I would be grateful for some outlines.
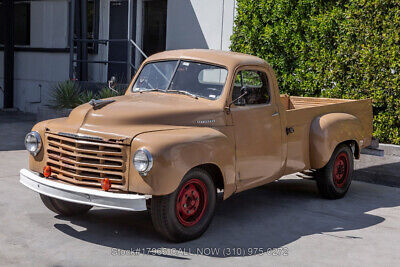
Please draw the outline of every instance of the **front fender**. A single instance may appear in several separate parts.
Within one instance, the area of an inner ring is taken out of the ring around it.
[[[234,166],[235,158],[234,145],[229,142],[230,138],[216,129],[203,127],[190,128],[162,131],[144,133],[139,135],[132,141],[131,152],[132,157],[136,150],[143,147],[150,151],[153,157],[154,162],[153,167],[146,176],[141,176],[135,169],[131,162],[129,173],[129,191],[152,195],[164,195],[169,194],[176,190],[185,174],[194,167],[204,164],[214,164],[221,170],[224,181],[224,198],[226,198],[235,191],[235,170]]]
[[[336,146],[341,143],[347,141],[355,141],[359,147],[359,141],[364,139],[364,130],[361,121],[355,116],[345,113],[329,113],[315,118],[311,124],[310,135],[310,158],[311,168],[316,169],[324,167],[328,162]]]

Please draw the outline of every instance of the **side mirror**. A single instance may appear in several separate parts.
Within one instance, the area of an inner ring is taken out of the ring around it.
[[[112,76],[110,80],[108,82],[108,88],[113,91],[116,92],[118,91],[116,89],[115,91],[116,84],[117,86],[116,77],[114,76]]]
[[[114,76],[112,76],[110,80],[108,82],[108,87],[113,90],[115,89],[116,85],[116,77]]]

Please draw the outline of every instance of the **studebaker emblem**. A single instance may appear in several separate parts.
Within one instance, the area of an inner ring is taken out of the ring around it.
[[[196,123],[201,124],[206,124],[215,123],[216,121],[212,119],[213,120],[200,120],[196,121]]]

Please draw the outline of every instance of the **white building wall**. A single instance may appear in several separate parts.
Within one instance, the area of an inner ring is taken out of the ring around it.
[[[64,48],[68,46],[68,9],[68,5],[67,1],[52,1],[34,2],[34,0],[31,4],[31,39],[30,46],[33,47],[56,48]]]
[[[26,112],[37,112],[38,106],[49,104],[49,102],[52,90],[58,83],[69,79],[69,53],[65,52],[35,52],[15,51],[14,107]],[[68,1],[50,1],[34,2],[31,3],[31,22],[30,47],[35,48],[69,48],[68,37],[69,29],[69,14]],[[109,1],[100,1],[100,10],[99,39],[108,39],[109,5]],[[107,76],[107,66],[103,64],[89,64],[89,80],[101,81],[106,82]],[[107,60],[108,56],[108,50],[106,45],[99,45],[99,51],[97,55],[89,55],[89,60]],[[3,64],[0,64],[0,87],[4,88],[4,77]],[[0,89],[0,108],[3,108],[3,91]],[[3,52],[0,52],[0,63],[3,63]]]
[[[37,112],[38,105],[48,103],[51,88],[60,81],[68,79],[69,61],[69,57],[68,53],[55,53],[15,51],[14,88],[14,107],[27,112]],[[31,32],[30,47],[49,48],[66,48],[68,45],[68,6],[67,1],[51,1],[47,2],[31,2]],[[3,86],[4,78],[3,64],[0,64],[0,81]],[[1,93],[0,100],[3,106],[3,94]],[[0,56],[3,58],[3,51]]]
[[[48,104],[50,98],[51,90],[58,82],[68,79],[69,61],[69,57],[67,53],[20,52],[15,52],[15,61],[14,106],[26,112],[36,112],[39,104]],[[31,33],[30,46],[44,48],[64,48],[68,47],[68,5],[67,1],[53,1],[49,2],[31,2]]]
[[[236,1],[234,0],[168,0],[167,28],[167,41],[166,46],[167,50],[177,49],[198,48],[225,50],[229,50],[230,42],[230,36],[232,35]]]

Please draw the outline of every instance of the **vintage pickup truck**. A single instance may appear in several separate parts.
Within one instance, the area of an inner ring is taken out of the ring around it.
[[[206,50],[178,50],[158,53],[145,60],[127,89],[125,95],[104,100],[93,100],[74,109],[68,117],[44,121],[35,125],[24,141],[29,152],[29,169],[20,170],[20,182],[39,194],[45,206],[54,212],[67,216],[83,214],[94,206],[135,211],[150,210],[155,229],[170,241],[180,242],[193,239],[203,234],[209,225],[214,214],[218,192],[226,199],[233,194],[272,182],[285,175],[308,170],[314,170],[316,183],[320,193],[324,198],[335,199],[343,197],[348,190],[352,179],[354,158],[359,159],[361,148],[370,145],[372,132],[372,106],[370,100],[348,100],[300,97],[280,95],[276,78],[272,69],[265,61],[256,57],[237,53]]]

